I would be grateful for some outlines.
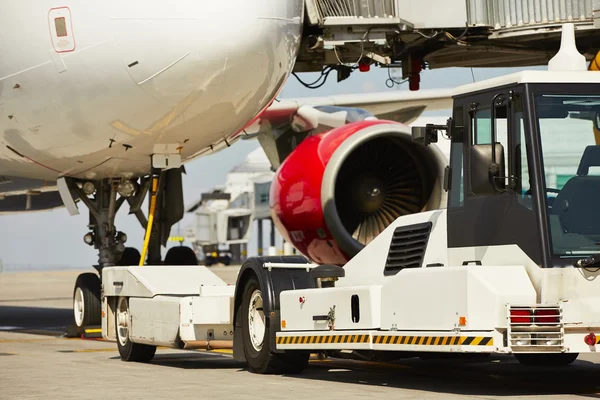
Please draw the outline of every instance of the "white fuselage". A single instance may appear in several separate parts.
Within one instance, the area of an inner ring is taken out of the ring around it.
[[[183,162],[229,144],[247,124],[272,102],[292,70],[300,42],[303,19],[303,0],[241,0],[222,1],[194,0],[132,0],[78,1],[23,0],[3,2],[0,18],[0,175],[52,180],[60,176],[71,176],[87,179],[141,175],[149,173],[154,144],[179,144]]]

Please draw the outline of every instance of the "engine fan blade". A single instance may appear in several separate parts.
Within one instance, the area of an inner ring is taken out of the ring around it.
[[[399,145],[399,142],[390,138],[377,138],[366,143],[347,157],[339,171],[336,186],[336,206],[341,219],[347,231],[351,232],[355,240],[365,245],[371,241],[396,219],[400,216],[419,212],[424,204],[423,182],[419,170],[414,160],[405,150],[405,145]]]

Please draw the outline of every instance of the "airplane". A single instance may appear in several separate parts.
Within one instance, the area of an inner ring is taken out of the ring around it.
[[[397,216],[436,206],[445,194],[436,189],[442,176],[438,166],[447,164],[443,153],[435,145],[412,155],[413,144],[403,128],[381,131],[382,121],[403,126],[415,121],[423,112],[452,108],[451,91],[441,90],[331,96],[318,98],[279,100],[278,95],[292,72],[300,46],[304,15],[304,1],[237,0],[226,2],[176,0],[165,7],[164,2],[143,0],[91,2],[28,0],[6,4],[0,17],[3,29],[0,40],[0,213],[27,212],[64,207],[74,216],[83,204],[90,213],[89,231],[83,241],[98,250],[97,271],[117,265],[197,265],[196,255],[190,247],[173,247],[162,257],[161,249],[167,242],[172,226],[184,216],[182,177],[185,163],[229,146],[242,137],[258,139],[274,168],[281,172],[292,170],[307,178],[287,188],[275,184],[274,216],[279,230],[303,253],[320,262],[344,263]],[[363,216],[379,209],[386,200],[383,180],[395,176],[407,181],[391,181],[395,185],[406,185],[408,199],[391,199],[399,204],[382,219],[369,220],[369,231],[354,232],[358,217],[348,206],[325,200],[325,212],[319,198],[340,190],[338,197],[359,196]],[[97,274],[88,273],[78,276],[74,290],[74,322],[78,332],[100,323],[100,280]],[[115,215],[126,202],[146,232],[142,250],[126,247],[127,235],[115,227]],[[291,229],[281,216],[282,200],[291,203],[309,199],[304,205],[317,211],[306,226],[314,226],[312,241],[305,230]],[[352,191],[345,193],[332,177],[340,171]],[[147,214],[141,209],[145,198],[150,200]]]

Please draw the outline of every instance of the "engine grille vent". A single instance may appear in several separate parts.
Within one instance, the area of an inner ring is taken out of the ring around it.
[[[432,227],[432,222],[426,223],[398,227],[394,232],[384,271],[384,275],[394,275],[404,268],[421,268]]]

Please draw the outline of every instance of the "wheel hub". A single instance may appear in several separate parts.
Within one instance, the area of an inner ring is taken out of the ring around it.
[[[119,342],[123,347],[127,344],[129,332],[129,313],[127,300],[124,298],[120,298],[117,309],[117,334]]]
[[[73,308],[74,314],[75,322],[78,327],[82,327],[83,325],[85,309],[85,304],[83,290],[78,286],[75,291]]]
[[[258,289],[253,292],[249,303],[248,322],[250,339],[254,350],[259,351],[261,350],[263,345],[266,327],[265,318],[263,307],[263,303],[262,292]]]

